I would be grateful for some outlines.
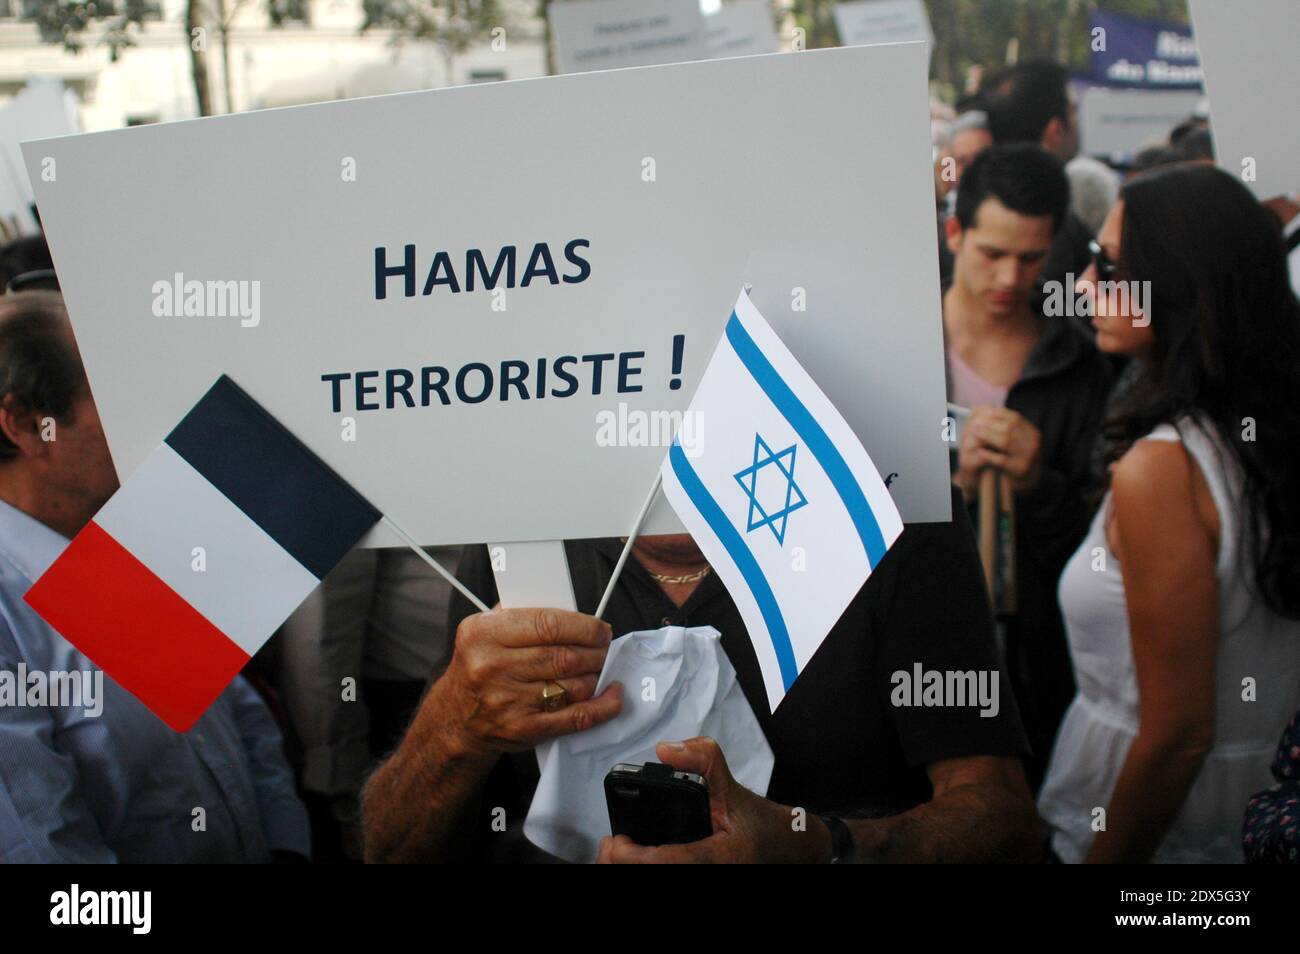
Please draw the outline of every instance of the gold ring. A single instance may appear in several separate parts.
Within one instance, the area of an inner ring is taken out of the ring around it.
[[[549,681],[544,684],[542,692],[543,709],[548,712],[558,711],[568,705],[567,691],[559,682]]]

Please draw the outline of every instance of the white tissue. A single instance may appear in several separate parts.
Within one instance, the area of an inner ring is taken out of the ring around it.
[[[766,794],[775,758],[736,677],[735,671],[721,646],[719,633],[711,627],[668,627],[660,630],[632,633],[613,641],[597,686],[598,693],[615,680],[623,684],[623,711],[614,719],[586,731],[556,739],[539,757],[541,776],[523,829],[527,838],[542,849],[571,862],[594,862],[600,838],[611,834],[604,792],[604,778],[613,764],[659,761],[654,745],[660,741],[678,741],[702,735],[716,739],[736,780],[759,795]]]

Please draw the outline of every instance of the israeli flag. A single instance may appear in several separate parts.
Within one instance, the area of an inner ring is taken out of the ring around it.
[[[903,522],[879,473],[849,425],[779,339],[743,290],[688,409],[692,430],[683,425],[662,466],[664,494],[729,591],[743,618],[758,658],[773,712],[902,529]],[[690,433],[694,439],[684,447],[680,436]]]

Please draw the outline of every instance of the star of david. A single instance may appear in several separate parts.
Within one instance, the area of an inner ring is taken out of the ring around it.
[[[779,545],[783,545],[787,521],[790,514],[807,504],[807,500],[795,481],[794,476],[796,445],[792,445],[776,454],[756,432],[753,461],[750,466],[733,475],[750,500],[747,522],[747,533],[767,525],[771,529]],[[774,466],[785,479],[784,506],[769,514],[758,499],[757,490],[760,470]]]

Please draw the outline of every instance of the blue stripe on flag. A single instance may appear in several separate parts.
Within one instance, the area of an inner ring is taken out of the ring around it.
[[[380,518],[380,513],[224,373],[165,439],[167,444],[314,576],[321,580]]]
[[[669,455],[675,476],[692,503],[706,521],[742,575],[761,612],[777,658],[784,687],[788,691],[798,675],[798,670],[785,621],[770,586],[756,560],[738,532],[705,487],[689,463],[679,443],[675,440],[670,448]]]
[[[742,362],[768,397],[790,424],[815,457],[836,490],[854,523],[873,570],[885,553],[887,548],[876,518],[862,490],[848,465],[821,426],[772,366],[733,311],[726,327],[726,336]]]

